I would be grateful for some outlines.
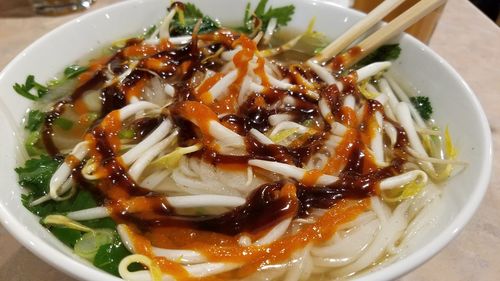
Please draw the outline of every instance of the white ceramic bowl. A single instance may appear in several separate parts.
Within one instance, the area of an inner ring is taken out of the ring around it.
[[[18,241],[48,263],[79,279],[109,281],[119,279],[97,269],[76,256],[38,223],[39,219],[30,213],[21,205],[20,190],[15,172],[22,135],[21,120],[31,103],[11,90],[14,82],[22,82],[28,74],[34,74],[39,81],[48,81],[65,67],[85,55],[117,39],[136,34],[164,17],[168,0],[130,0],[88,14],[72,21],[54,30],[35,42],[15,58],[0,74],[0,131],[4,133],[0,148],[0,176],[3,190],[0,194],[0,217],[3,224]],[[489,182],[492,160],[490,131],[487,120],[476,97],[460,76],[441,58],[426,46],[406,34],[398,39],[404,51],[392,68],[412,86],[431,98],[439,125],[448,125],[460,150],[460,159],[470,163],[466,170],[450,180],[444,188],[442,211],[427,232],[416,240],[409,255],[377,271],[364,276],[359,280],[386,280],[395,278],[415,268],[430,258],[445,246],[465,225],[479,205]],[[273,0],[273,6],[293,3],[296,7],[296,12],[288,28],[302,31],[313,16],[317,18],[316,29],[325,33],[333,39],[362,17],[361,13],[339,7],[326,0]],[[190,0],[199,6],[201,10],[227,24],[241,23],[246,1],[216,0],[206,1]],[[251,1],[255,7],[257,1]]]

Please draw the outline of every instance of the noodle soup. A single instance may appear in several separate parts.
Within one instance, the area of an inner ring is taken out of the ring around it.
[[[26,128],[29,132],[25,144],[31,158],[17,170],[21,184],[32,192],[22,199],[26,207],[42,218],[42,222],[55,236],[97,267],[128,280],[165,280],[220,279],[327,280],[361,274],[395,258],[428,217],[429,211],[439,200],[440,190],[432,184],[443,182],[461,162],[454,160],[456,153],[446,130],[441,130],[431,119],[432,109],[429,99],[422,96],[409,96],[386,71],[400,52],[398,45],[387,45],[349,69],[339,56],[322,65],[309,60],[298,61],[296,54],[313,56],[323,45],[311,47],[314,39],[324,44],[319,34],[310,27],[306,32],[278,45],[271,43],[274,31],[292,16],[293,5],[273,9],[260,6],[246,15],[242,26],[229,28],[206,16],[192,5],[175,2],[170,8],[164,20],[140,36],[115,42],[106,55],[92,59],[88,64],[68,66],[59,80],[41,86],[31,75],[24,84],[14,85],[18,93],[37,102],[38,106],[27,114]]]

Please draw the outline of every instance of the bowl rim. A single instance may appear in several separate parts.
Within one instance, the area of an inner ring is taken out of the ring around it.
[[[482,171],[476,184],[477,188],[471,195],[464,206],[459,211],[447,227],[429,242],[419,249],[409,255],[405,256],[403,260],[398,260],[386,266],[382,269],[372,272],[368,275],[360,277],[357,281],[390,280],[397,278],[416,269],[429,260],[445,248],[451,241],[455,239],[458,235],[465,227],[480,206],[488,188],[491,178],[491,174],[493,162],[493,158],[492,137],[489,123],[483,108],[474,92],[468,84],[452,66],[432,49],[414,37],[405,33],[404,36],[413,44],[424,50],[449,71],[452,76],[458,79],[473,102],[473,107],[479,109],[478,113],[481,120],[480,124],[481,130],[484,134],[485,138],[481,139],[481,144],[485,149],[485,153],[481,159],[482,165],[488,169]],[[392,276],[384,273],[385,270],[394,272]]]
[[[475,213],[486,193],[490,181],[493,161],[492,138],[489,123],[485,113],[477,97],[467,83],[451,65],[429,47],[410,35],[404,33],[402,37],[409,41],[413,45],[426,52],[449,72],[453,78],[459,81],[473,103],[473,107],[479,109],[478,114],[481,121],[480,128],[485,137],[479,142],[485,149],[481,159],[482,164],[486,169],[482,171],[476,183],[476,189],[446,228],[421,248],[403,258],[365,275],[360,276],[355,280],[362,281],[395,279],[417,268],[437,254],[459,234]],[[121,279],[98,269],[75,255],[71,257],[61,252],[30,231],[26,231],[26,227],[17,220],[14,215],[0,201],[0,221],[8,232],[21,244],[39,258],[66,274],[82,280],[121,280]],[[55,34],[78,23],[87,19],[114,9],[119,9],[123,6],[139,5],[149,1],[143,0],[119,2],[105,6],[75,18],[51,30],[35,40],[11,60],[0,73],[0,84],[6,74],[24,55]],[[343,10],[347,13],[354,14],[358,16],[366,14],[342,6],[328,0],[313,0],[313,2]]]

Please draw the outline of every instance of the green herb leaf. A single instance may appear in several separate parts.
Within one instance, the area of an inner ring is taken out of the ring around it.
[[[401,52],[401,48],[400,48],[399,44],[391,44],[389,45],[384,45],[380,47],[376,50],[357,63],[357,67],[360,67],[376,62],[392,60],[396,60],[399,56]]]
[[[53,201],[51,200],[31,207],[31,203],[43,195],[36,194],[33,192],[27,195],[22,195],[22,203],[31,212],[41,217],[44,217],[51,214],[63,214],[74,211],[96,207],[97,203],[90,193],[87,191],[81,190],[73,197],[63,201]],[[81,222],[85,225],[91,228],[111,228],[115,226],[114,222],[110,223],[107,219],[98,219]]]
[[[251,10],[250,12],[251,6],[250,2],[249,4],[248,2],[245,8],[245,11],[244,18],[243,22],[246,28],[250,30],[251,28],[250,16]]]
[[[38,158],[33,158],[26,161],[23,167],[19,167],[14,170],[18,173],[19,180],[19,184],[24,187],[29,189],[33,192],[35,196],[42,196],[48,192],[49,188],[49,183],[52,176],[60,164],[60,161],[46,155],[42,155]]]
[[[68,246],[72,248],[74,247],[76,243],[82,236],[82,232],[73,229],[62,227],[61,227],[54,226],[49,229],[54,236],[55,236],[62,242]]]
[[[76,65],[73,65],[66,67],[64,71],[64,75],[66,79],[70,79],[74,78],[78,76],[82,73],[88,70],[88,67],[86,67],[78,65],[74,64]]]
[[[38,145],[40,138],[40,129],[44,121],[46,113],[36,110],[32,110],[28,113],[25,128],[30,131],[30,133],[25,140],[24,145],[27,152],[29,156],[34,156],[38,155],[43,154],[43,151]]]
[[[295,10],[295,7],[292,5],[283,6],[275,8],[271,7],[266,11],[268,0],[260,0],[258,4],[253,13],[253,15],[261,19],[263,24],[262,25],[261,30],[266,30],[267,26],[269,22],[272,18],[276,18],[277,22],[277,28],[280,26],[286,26],[290,20],[291,20]],[[250,18],[250,4],[247,4],[245,11],[245,14],[243,22],[244,26],[236,28],[239,31],[248,33],[252,32],[253,27],[252,22]]]
[[[156,25],[153,25],[145,31],[143,35],[143,38],[150,38],[156,30]]]
[[[116,223],[110,218],[104,218],[100,219],[96,219],[83,221],[79,222],[86,226],[95,229],[108,228],[112,229],[116,229]]]
[[[13,88],[16,92],[22,96],[31,100],[37,100],[42,97],[48,92],[48,88],[36,82],[34,76],[32,75],[28,75],[24,84],[14,83]],[[32,92],[33,88],[36,92],[36,94]]]
[[[184,13],[185,17],[200,18],[201,18],[204,16],[200,9],[197,8],[194,4],[190,3],[186,3]]]
[[[121,260],[127,256],[131,254],[125,247],[121,241],[116,241],[116,242],[103,245],[100,247],[96,254],[93,262],[94,266],[95,266],[107,272],[116,276],[119,276],[118,271],[118,266]]]
[[[171,35],[175,36],[188,35],[192,34],[194,27],[199,19],[201,19],[199,34],[212,32],[218,29],[219,25],[216,21],[209,17],[204,15],[194,4],[190,3],[186,3],[183,13],[184,20],[181,22],[181,17],[178,12],[172,21],[170,25],[170,31]]]
[[[51,202],[44,203],[39,205],[33,206],[30,205],[32,201],[36,199],[39,197],[35,198],[32,192],[29,194],[23,194],[21,197],[21,201],[24,207],[36,215],[42,217],[44,217],[54,212],[54,204]]]
[[[37,110],[30,110],[28,114],[26,123],[25,128],[29,130],[30,131],[34,131],[38,130],[43,123],[43,122],[45,118],[45,113]]]
[[[51,202],[54,203],[54,213],[64,213],[86,209],[95,207],[98,205],[91,193],[85,190],[80,190],[75,196],[67,200],[56,202]]]
[[[295,6],[291,5],[287,5],[289,6],[286,6],[275,8],[270,7],[268,11],[263,15],[262,14],[262,19],[264,23],[262,26],[267,27],[268,24],[270,19],[275,18],[277,19],[277,22],[278,26],[283,26],[287,25],[290,20],[291,20],[294,13]]]
[[[135,134],[134,130],[130,129],[123,129],[118,133],[118,137],[121,139],[130,139],[134,138]]]
[[[261,17],[264,16],[265,12],[265,8],[268,2],[268,0],[260,0],[254,12],[254,13],[257,17]]]
[[[410,99],[412,103],[420,115],[424,120],[428,120],[430,119],[433,112],[432,106],[429,98],[425,96],[418,96],[414,97],[410,97]]]
[[[40,135],[41,137],[40,131],[34,131],[29,134],[25,140],[24,145],[27,152],[29,156],[33,157],[34,156],[40,155],[44,153],[44,150],[38,146],[38,144],[40,140]]]
[[[53,121],[54,125],[55,125],[62,129],[66,131],[70,130],[73,126],[73,122],[71,120],[61,117],[59,117]]]

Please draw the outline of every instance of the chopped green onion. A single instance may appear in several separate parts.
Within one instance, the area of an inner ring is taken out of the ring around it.
[[[153,25],[145,31],[143,35],[143,38],[150,38],[156,30],[156,25]]]
[[[273,136],[270,137],[270,138],[273,142],[278,143],[286,139],[294,134],[298,131],[298,128],[290,128],[292,129],[287,129],[279,131],[278,133]]]
[[[93,261],[100,247],[113,242],[115,237],[115,232],[110,229],[100,229],[93,232],[88,232],[83,235],[76,243],[74,247],[75,254],[90,261]]]
[[[54,120],[54,125],[55,125],[62,129],[66,131],[71,130],[74,124],[73,125],[73,121],[70,120],[62,117],[60,117]]]
[[[134,138],[135,134],[134,130],[130,129],[123,129],[118,133],[118,137],[121,139],[130,139]]]
[[[46,84],[48,88],[53,88],[61,84],[64,80],[65,79],[60,80],[62,79],[55,78],[50,80],[46,83]]]
[[[40,138],[40,132],[38,131],[34,131],[29,134],[26,139],[24,143],[25,148],[29,156],[34,156],[43,154],[43,150],[37,147],[37,143],[39,142]]]

